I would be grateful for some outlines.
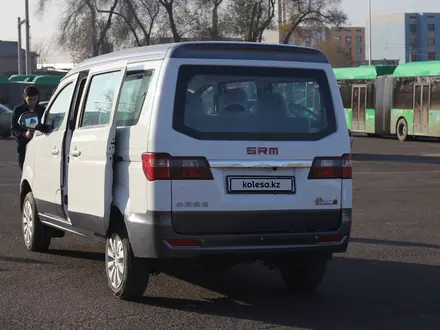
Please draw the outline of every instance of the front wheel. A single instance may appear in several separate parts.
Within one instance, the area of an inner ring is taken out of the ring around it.
[[[280,273],[288,291],[292,293],[310,293],[316,290],[323,281],[326,271],[327,261],[319,259],[313,260],[307,260],[289,263],[285,263],[279,266]]]
[[[106,273],[109,285],[114,295],[123,300],[131,300],[142,296],[148,285],[150,273],[147,260],[138,258],[134,256],[125,228],[116,231],[107,238],[105,259]]]
[[[44,252],[48,249],[51,242],[51,236],[48,228],[43,225],[40,221],[33,196],[32,192],[29,192],[26,196],[23,202],[22,215],[22,224],[24,241],[26,246],[28,250],[36,252]]]

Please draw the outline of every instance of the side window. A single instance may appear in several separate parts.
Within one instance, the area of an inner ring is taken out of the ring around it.
[[[374,83],[369,83],[367,86],[367,103],[366,105],[367,109],[374,109],[375,107],[374,101],[375,93],[374,94],[375,90]]]
[[[351,109],[352,107],[352,83],[347,81],[338,81],[338,85],[340,92],[343,104],[344,109]]]
[[[72,96],[75,84],[71,82],[61,90],[61,91],[56,97],[50,108],[46,112],[44,122],[48,126],[54,131],[60,127],[64,120],[65,115],[69,112]]]
[[[112,107],[114,99],[117,95],[118,86],[121,75],[121,71],[111,72],[93,76],[86,98],[86,102],[79,127],[87,127],[101,125],[106,125],[110,123]]]
[[[119,101],[116,110],[116,122],[117,126],[135,126],[139,119],[144,101],[148,91],[152,76],[154,71],[150,70],[151,71],[133,72],[128,72],[123,83]]]
[[[393,109],[413,109],[413,87],[415,80],[414,78],[398,78],[394,80]]]
[[[432,77],[435,79],[432,79],[431,84],[431,105],[430,107],[431,109],[440,110],[440,79],[436,77],[437,78]]]

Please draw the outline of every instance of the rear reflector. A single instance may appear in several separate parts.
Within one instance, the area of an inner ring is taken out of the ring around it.
[[[171,246],[176,247],[192,247],[199,246],[199,243],[195,240],[167,240],[167,241]]]
[[[344,238],[341,236],[324,236],[319,238],[319,242],[322,243],[338,242],[342,240]]]
[[[341,157],[316,157],[313,162],[312,166],[309,173],[308,179],[352,179],[352,171],[351,154],[345,154]]]
[[[142,164],[144,173],[148,181],[161,180],[213,180],[212,173],[208,161],[203,157],[172,157],[171,155],[164,153],[144,153],[142,156]]]

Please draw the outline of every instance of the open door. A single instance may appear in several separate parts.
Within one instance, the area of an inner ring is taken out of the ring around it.
[[[120,89],[126,69],[122,67],[117,69],[113,67],[111,71],[91,71],[86,86],[86,91],[81,102],[79,114],[74,132],[72,136],[68,157],[68,189],[68,216],[73,226],[99,234],[104,234],[109,222],[110,211],[112,200],[113,170],[113,157],[115,146],[116,127],[114,122],[116,106],[119,98]]]

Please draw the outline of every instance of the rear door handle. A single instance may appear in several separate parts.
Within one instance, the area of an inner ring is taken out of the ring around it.
[[[75,157],[79,157],[81,154],[82,153],[78,150],[76,149],[72,151],[71,154],[71,155]]]
[[[59,153],[59,151],[55,146],[54,149],[52,149],[51,153],[54,155],[58,155]]]

